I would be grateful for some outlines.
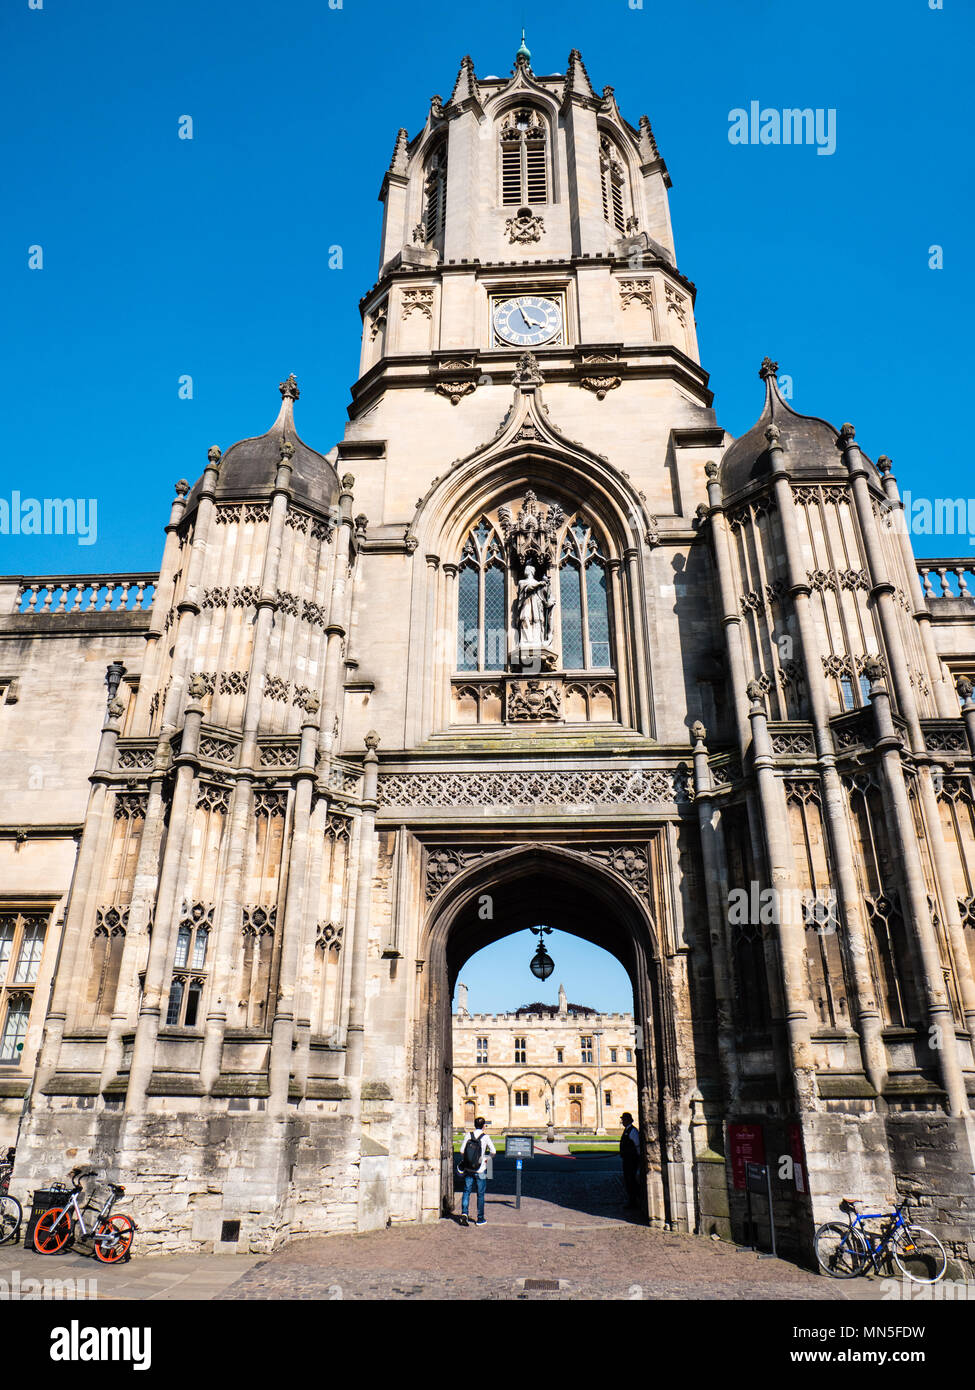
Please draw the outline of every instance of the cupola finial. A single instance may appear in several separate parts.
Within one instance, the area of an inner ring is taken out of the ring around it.
[[[521,43],[516,53],[515,60],[517,65],[524,63],[525,67],[530,67],[531,59],[531,53],[527,46],[525,38],[525,30],[523,26],[522,30]]]

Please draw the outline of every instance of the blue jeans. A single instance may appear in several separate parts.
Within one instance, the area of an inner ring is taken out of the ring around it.
[[[462,1212],[465,1216],[469,1214],[470,1197],[476,1181],[477,1203],[477,1216],[479,1220],[484,1218],[485,1193],[486,1189],[486,1177],[475,1174],[464,1174],[464,1191],[462,1203]]]

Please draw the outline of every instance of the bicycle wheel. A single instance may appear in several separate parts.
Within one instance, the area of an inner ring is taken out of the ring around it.
[[[818,1262],[824,1272],[835,1278],[845,1279],[856,1276],[867,1262],[869,1257],[866,1243],[859,1233],[846,1224],[835,1222],[825,1224],[818,1229],[815,1236],[815,1251]]]
[[[14,1239],[22,1221],[22,1209],[18,1200],[8,1195],[2,1195],[0,1199],[0,1245]]]
[[[61,1250],[67,1242],[71,1233],[71,1219],[65,1208],[60,1209],[50,1209],[42,1215],[35,1226],[33,1234],[34,1247],[38,1254],[54,1254]]]
[[[124,1214],[117,1214],[99,1223],[96,1229],[94,1240],[95,1253],[98,1259],[107,1263],[119,1262],[129,1253],[134,1234],[134,1226],[130,1217]]]
[[[924,1228],[912,1224],[898,1231],[891,1241],[890,1248],[894,1261],[905,1276],[915,1282],[926,1284],[936,1283],[944,1276],[947,1266],[947,1254],[935,1235]]]

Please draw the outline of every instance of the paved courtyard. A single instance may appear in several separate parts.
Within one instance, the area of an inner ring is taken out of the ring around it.
[[[270,1256],[191,1256],[139,1258],[137,1241],[133,1259],[119,1268],[104,1266],[76,1251],[49,1258],[8,1246],[0,1247],[0,1281],[47,1279],[82,1281],[77,1296],[109,1300],[628,1300],[853,1300],[882,1298],[884,1289],[878,1280],[832,1281],[783,1261],[736,1250],[730,1243],[647,1228],[627,1214],[616,1162],[596,1159],[585,1162],[536,1160],[525,1168],[521,1210],[515,1206],[513,1166],[501,1159],[488,1190],[485,1227],[462,1227],[457,1220],[344,1236],[297,1240]]]

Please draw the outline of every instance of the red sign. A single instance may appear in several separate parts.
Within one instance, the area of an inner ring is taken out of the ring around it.
[[[764,1164],[765,1160],[765,1146],[762,1126],[757,1124],[728,1124],[729,1151],[731,1162],[734,1188],[738,1190],[746,1190],[746,1163]]]
[[[806,1192],[808,1187],[806,1180],[804,1151],[800,1124],[791,1122],[789,1126],[789,1137],[790,1151],[793,1162],[793,1175],[795,1187],[798,1192]]]

